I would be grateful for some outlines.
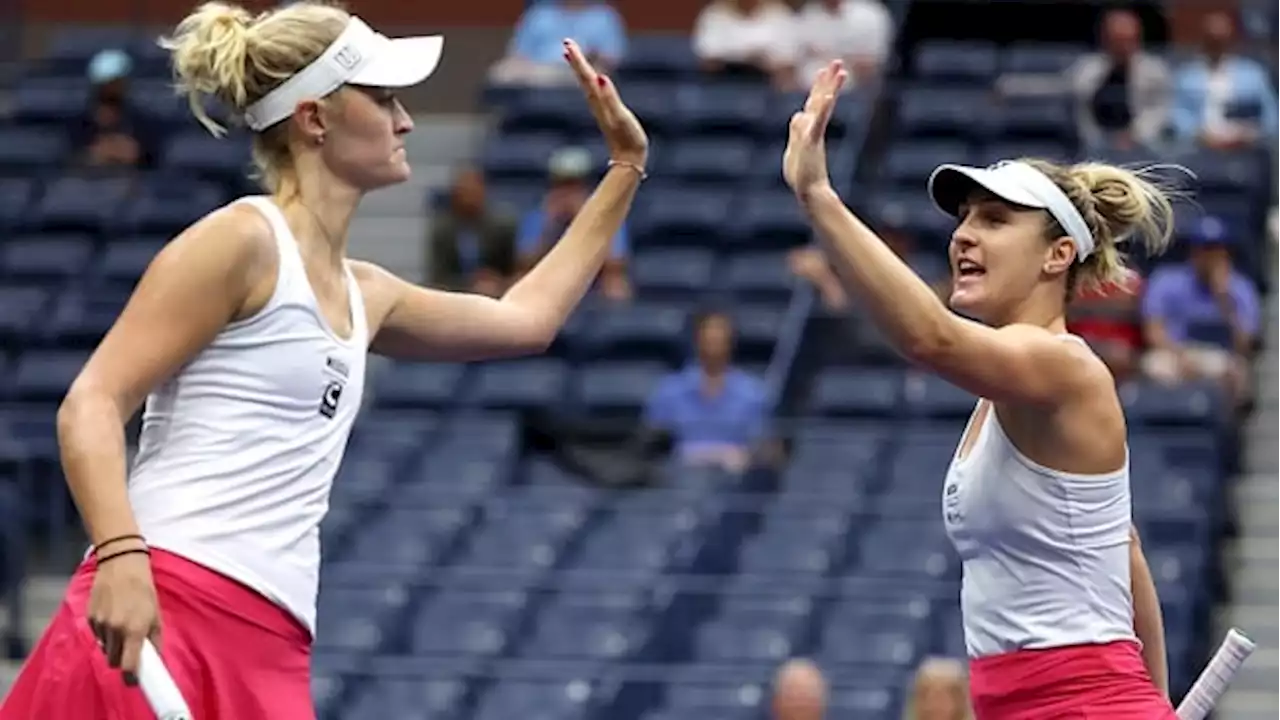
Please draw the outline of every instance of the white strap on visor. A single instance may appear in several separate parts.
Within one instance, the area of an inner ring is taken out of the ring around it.
[[[1066,195],[1049,177],[1029,164],[1016,161],[1005,161],[987,168],[980,168],[948,164],[936,168],[929,180],[929,191],[936,205],[948,215],[957,217],[961,206],[975,186],[980,187],[1000,198],[1016,205],[1046,210],[1060,225],[1077,247],[1077,262],[1083,261],[1095,250],[1096,243],[1083,217]]]
[[[262,131],[290,117],[300,102],[323,98],[346,84],[365,85],[375,87],[407,87],[420,83],[433,73],[438,65],[443,51],[443,39],[437,36],[391,39],[375,31],[359,18],[352,16],[343,31],[321,56],[248,108],[245,113],[245,122],[253,131]]]

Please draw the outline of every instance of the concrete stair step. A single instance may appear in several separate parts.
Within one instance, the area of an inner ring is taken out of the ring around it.
[[[1240,628],[1243,632],[1261,646],[1266,647],[1275,647],[1278,632],[1280,625],[1274,604],[1249,604],[1239,603],[1225,611],[1224,620],[1228,625]]]

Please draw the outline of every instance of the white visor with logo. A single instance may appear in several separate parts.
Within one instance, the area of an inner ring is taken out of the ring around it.
[[[1022,162],[1007,161],[985,168],[948,164],[937,167],[929,178],[928,189],[934,204],[946,214],[958,218],[962,207],[974,190],[980,188],[1009,203],[1024,207],[1046,210],[1073,241],[1077,249],[1076,262],[1083,261],[1095,250],[1095,241],[1083,217],[1063,191],[1046,175],[1032,166]]]
[[[443,36],[427,36],[392,39],[378,33],[354,15],[340,36],[314,61],[247,109],[244,122],[253,130],[262,131],[290,117],[300,102],[322,98],[347,84],[383,88],[403,88],[421,83],[437,70],[443,51]]]

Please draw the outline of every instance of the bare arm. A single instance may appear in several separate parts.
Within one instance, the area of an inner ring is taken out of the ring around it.
[[[241,206],[222,210],[187,230],[163,249],[148,268],[128,304],[74,382],[58,410],[57,427],[64,474],[92,543],[139,532],[127,495],[124,426],[146,396],[212,340],[215,335],[245,308],[257,278],[264,278],[277,261],[266,223],[254,209]]]
[[[1164,627],[1161,608],[1153,577],[1146,560],[1136,528],[1130,527],[1130,555],[1131,589],[1134,606],[1134,631],[1142,645],[1143,659],[1153,683],[1167,696],[1169,692],[1168,683],[1168,670]]]
[[[443,292],[414,286],[369,263],[357,263],[355,267],[369,294],[373,333],[372,350],[381,354],[401,358],[470,361],[537,353],[546,348],[589,288],[610,254],[611,244],[629,210],[640,180],[639,173],[628,167],[612,167],[552,250],[500,299],[468,294]]]
[[[846,207],[830,186],[802,198],[802,203],[844,283],[894,347],[909,360],[929,368],[960,388],[997,402],[1052,405],[1097,381],[1105,369],[1082,344],[1063,342],[1045,329],[1026,325],[1014,325],[995,329],[964,319],[949,311],[935,292]]]

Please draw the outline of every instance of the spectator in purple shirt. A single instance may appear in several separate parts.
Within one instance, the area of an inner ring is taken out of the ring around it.
[[[1248,359],[1260,329],[1260,303],[1257,290],[1252,281],[1233,267],[1227,228],[1219,218],[1205,216],[1196,223],[1190,236],[1192,244],[1189,261],[1158,267],[1149,279],[1142,306],[1145,338],[1149,348],[1143,362],[1144,373],[1161,382],[1171,384],[1194,379],[1220,379],[1237,400],[1245,398]]]

